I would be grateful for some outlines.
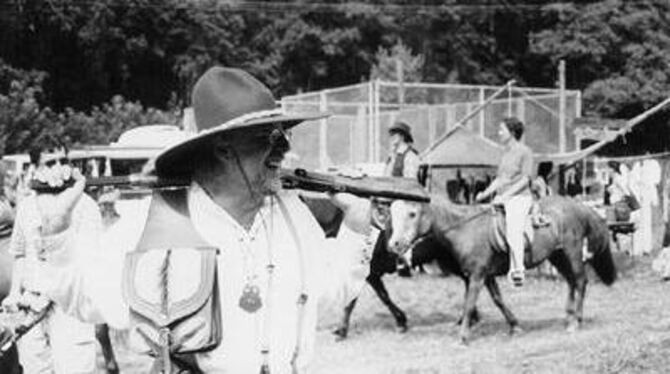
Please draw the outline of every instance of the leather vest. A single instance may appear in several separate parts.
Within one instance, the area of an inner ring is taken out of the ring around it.
[[[419,153],[412,147],[408,147],[402,154],[396,155],[393,166],[391,170],[391,176],[398,177],[404,177],[404,166],[406,155],[410,152],[417,154]],[[391,160],[389,158],[389,163]]]
[[[217,249],[203,239],[197,232],[190,218],[187,205],[187,189],[154,192],[145,226],[136,250],[128,254],[124,268],[123,287],[124,296],[130,308],[131,324],[131,339],[140,344],[140,350],[156,359],[150,373],[199,373],[194,354],[212,350],[220,344],[222,335],[217,273]]]

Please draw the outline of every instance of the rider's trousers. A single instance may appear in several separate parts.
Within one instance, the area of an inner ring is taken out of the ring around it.
[[[506,238],[510,248],[510,271],[524,269],[524,232],[527,225],[528,215],[533,202],[531,195],[518,195],[512,197],[505,202],[506,220]]]

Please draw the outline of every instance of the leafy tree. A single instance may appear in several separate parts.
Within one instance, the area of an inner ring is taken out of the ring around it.
[[[381,48],[377,51],[376,58],[376,63],[372,67],[370,75],[370,79],[377,79],[394,82],[398,82],[398,63],[402,69],[402,78],[404,82],[423,82],[423,67],[426,59],[421,55],[414,55],[410,49],[402,43],[398,43],[390,49]],[[426,103],[427,93],[425,89],[413,89],[405,91],[403,99],[405,103]],[[387,103],[400,103],[400,88],[399,84],[397,88],[386,89],[381,91],[381,101]]]
[[[618,0],[609,0],[583,6],[571,5],[551,6],[546,9],[554,16],[554,26],[533,34],[532,52],[544,56],[554,65],[561,59],[566,60],[568,85],[584,90],[585,110],[593,114],[618,117],[631,117],[664,98],[670,89],[670,76],[668,70],[670,62],[670,3],[666,1],[629,2]]]

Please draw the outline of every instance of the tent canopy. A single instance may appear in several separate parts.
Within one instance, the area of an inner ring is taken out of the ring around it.
[[[447,133],[439,144],[422,155],[423,164],[429,165],[433,168],[468,167],[497,167],[504,151],[502,146],[471,131],[462,126],[456,126]]]

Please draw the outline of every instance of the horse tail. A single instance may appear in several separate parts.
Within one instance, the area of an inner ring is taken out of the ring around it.
[[[617,278],[617,270],[611,253],[609,231],[605,220],[601,217],[591,208],[587,207],[588,213],[587,217],[589,222],[588,249],[593,256],[590,261],[593,268],[598,276],[604,284],[609,285],[613,284]]]

